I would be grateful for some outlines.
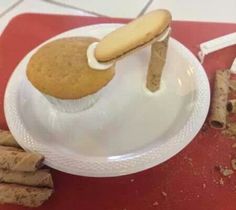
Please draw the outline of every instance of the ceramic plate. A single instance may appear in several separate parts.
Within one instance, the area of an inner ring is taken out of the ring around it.
[[[145,80],[150,53],[150,47],[141,50],[118,62],[116,66],[116,75],[106,88],[102,97],[92,108],[80,113],[64,113],[54,110],[42,94],[35,89],[27,80],[25,72],[27,64],[30,58],[41,45],[29,53],[18,65],[9,81],[5,96],[5,114],[9,128],[20,145],[27,150],[39,152],[45,156],[45,164],[51,167],[68,173],[86,176],[103,177],[124,175],[144,170],[159,164],[175,155],[190,143],[201,127],[206,117],[208,111],[210,98],[209,83],[204,70],[194,55],[179,42],[171,38],[169,44],[167,56],[167,62],[163,71],[161,89],[152,95],[145,88]],[[71,30],[52,38],[48,42],[62,37],[83,36],[94,36],[100,38],[122,25],[118,24],[98,24]]]

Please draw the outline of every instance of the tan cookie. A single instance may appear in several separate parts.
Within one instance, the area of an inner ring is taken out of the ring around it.
[[[6,203],[7,204],[13,204],[22,205],[28,207],[37,207],[43,204],[52,195],[53,191],[52,189],[46,188],[33,187],[15,184],[9,184],[1,183],[0,186],[0,203],[2,204]]]
[[[113,77],[115,73],[114,66],[104,71],[98,71],[94,70],[88,66],[86,52],[89,45],[98,40],[91,37],[72,37],[70,38],[65,38],[56,40],[49,43],[40,48],[31,58],[27,67],[27,77],[34,87],[43,93],[61,99],[78,99],[97,92],[109,82]]]
[[[98,61],[103,62],[107,62],[116,59],[132,50],[136,48],[144,45],[153,40],[157,36],[161,34],[169,25],[171,21],[171,13],[167,10],[155,10],[135,20],[124,26],[117,29],[106,36],[99,42],[95,50],[95,56]]]

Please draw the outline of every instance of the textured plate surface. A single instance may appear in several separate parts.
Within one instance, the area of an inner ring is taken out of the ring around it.
[[[25,75],[26,66],[31,56],[40,46],[29,53],[19,64],[12,75],[7,87],[4,104],[6,118],[11,131],[21,146],[28,150],[37,151],[46,157],[45,164],[62,171],[79,175],[101,177],[122,175],[137,172],[159,164],[173,156],[190,143],[201,127],[207,115],[210,99],[209,83],[204,70],[192,53],[176,40],[170,38],[167,60],[162,77],[161,90],[156,93],[152,94],[145,90],[145,82],[150,48],[146,48],[118,62],[116,66],[116,76],[106,88],[102,97],[92,108],[84,112],[75,114],[59,112],[53,109],[43,95],[31,86]],[[95,36],[100,38],[120,26],[120,24],[99,24],[76,29],[61,34],[49,40],[50,41],[61,37],[82,36]]]

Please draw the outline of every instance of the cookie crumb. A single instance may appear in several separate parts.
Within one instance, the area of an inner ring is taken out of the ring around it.
[[[236,159],[232,159],[231,161],[231,165],[233,170],[236,170]]]
[[[222,168],[220,171],[223,176],[229,176],[233,174],[235,172],[233,170],[226,168]]]
[[[204,182],[202,186],[204,190],[206,188],[206,184]]]
[[[224,181],[222,177],[221,179],[220,177],[219,184],[223,186],[224,185]]]
[[[163,191],[161,192],[164,197],[167,197],[167,193]]]
[[[236,123],[228,123],[227,125],[227,129],[222,131],[222,134],[227,136],[232,139],[235,139],[236,137]]]
[[[198,176],[199,174],[198,173],[194,171],[193,174],[194,176]]]
[[[158,206],[159,204],[156,200],[153,204],[153,206]]]
[[[233,174],[235,172],[233,170],[226,167],[220,166],[215,166],[215,169],[219,171],[223,176],[229,176]]]
[[[192,164],[193,159],[187,156],[184,156],[184,160],[186,160],[187,161],[189,165],[193,167],[193,162]]]
[[[191,163],[192,160],[193,159],[187,156],[184,156],[184,159],[190,161]]]
[[[215,179],[213,179],[213,183],[218,184],[220,183]]]

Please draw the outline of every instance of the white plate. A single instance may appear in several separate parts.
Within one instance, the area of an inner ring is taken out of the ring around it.
[[[46,157],[45,164],[62,171],[78,175],[101,177],[125,175],[143,170],[159,164],[173,156],[189,144],[201,127],[206,117],[208,111],[210,98],[209,83],[203,68],[191,52],[174,39],[170,39],[167,60],[164,70],[161,86],[161,90],[154,94],[149,94],[145,89],[145,79],[149,57],[150,48],[146,48],[118,62],[116,68],[117,72],[115,77],[107,88],[103,97],[90,109],[82,113],[70,114],[55,111],[46,100],[27,80],[25,73],[27,64],[31,56],[40,46],[29,53],[20,63],[15,70],[8,84],[5,96],[5,114],[9,127],[19,144],[26,149],[39,152]],[[82,36],[92,36],[101,37],[120,26],[120,24],[99,24],[76,29],[61,34],[49,40],[50,41],[61,37]]]

